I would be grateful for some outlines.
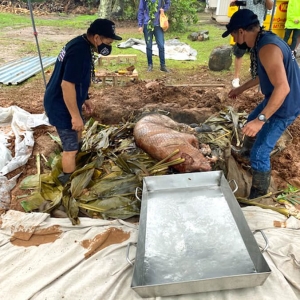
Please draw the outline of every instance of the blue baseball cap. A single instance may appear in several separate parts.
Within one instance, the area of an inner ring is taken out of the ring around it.
[[[248,9],[239,9],[238,11],[233,14],[229,22],[226,26],[227,29],[222,35],[223,38],[226,37],[234,31],[241,28],[246,28],[250,25],[258,23],[259,25],[259,21],[257,15],[253,13],[254,12]]]
[[[115,34],[115,23],[110,20],[106,19],[96,19],[90,26],[88,29],[88,33],[96,35],[95,34],[101,35],[107,38],[110,38],[116,40],[121,40],[123,39],[119,36]]]

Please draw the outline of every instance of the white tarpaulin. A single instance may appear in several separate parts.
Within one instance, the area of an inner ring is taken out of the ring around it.
[[[178,39],[170,39],[172,40],[167,40],[164,45],[165,51],[165,59],[182,60],[196,60],[197,58],[197,51],[189,46],[189,45],[179,41]],[[137,50],[139,50],[145,53],[146,53],[146,45],[144,40],[137,39],[133,38],[131,38],[126,41],[121,43],[116,47],[121,48],[129,48],[131,47]],[[153,42],[152,48],[153,52],[153,56],[154,55],[158,56],[158,48],[156,42]]]
[[[130,287],[134,268],[126,261],[126,250],[128,242],[137,242],[138,226],[127,222],[117,220],[109,221],[85,218],[80,218],[81,224],[73,227],[68,219],[58,219],[50,218],[47,214],[37,213],[28,214],[9,210],[1,219],[0,244],[1,269],[0,276],[0,300],[24,300],[28,299],[45,300],[71,299],[76,300],[137,300],[142,298]],[[263,229],[269,241],[269,247],[264,256],[272,272],[262,286],[251,288],[166,297],[146,298],[150,300],[251,300],[255,299],[264,300],[295,300],[300,299],[300,221],[292,217],[288,219],[278,213],[256,207],[242,208],[251,230]],[[265,242],[260,234],[255,234],[258,243],[261,247],[265,247]],[[135,247],[131,247],[129,258],[133,259],[135,255]]]
[[[0,107],[0,140],[1,144],[0,151],[0,208],[8,210],[10,201],[9,192],[14,186],[16,183],[16,177],[8,181],[5,175],[21,166],[25,165],[32,153],[34,141],[32,128],[42,125],[50,125],[45,114],[31,114],[16,106],[11,106],[7,108]],[[11,151],[7,148],[9,139],[15,139],[15,154],[12,158]]]

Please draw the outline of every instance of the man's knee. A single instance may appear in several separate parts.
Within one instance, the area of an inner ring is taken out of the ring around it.
[[[76,151],[63,151],[63,157],[67,159],[74,159],[74,161],[78,152],[78,150],[74,150]]]

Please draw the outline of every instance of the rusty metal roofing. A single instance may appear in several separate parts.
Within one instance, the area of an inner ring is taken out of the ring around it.
[[[39,57],[37,56],[35,57],[28,57],[24,58],[14,61],[8,63],[0,66],[0,83],[7,85],[16,85],[20,83],[41,71],[41,67]],[[42,57],[43,69],[55,63],[57,57]]]

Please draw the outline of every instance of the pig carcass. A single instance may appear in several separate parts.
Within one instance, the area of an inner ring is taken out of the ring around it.
[[[193,129],[187,125],[173,121],[172,119],[164,115],[156,114],[149,114],[140,119],[136,124],[133,132],[136,144],[139,147],[152,157],[158,160],[161,160],[165,158],[177,149],[180,151],[169,159],[169,161],[179,158],[185,159],[185,161],[179,164],[172,166],[177,170],[182,173],[200,171],[210,171],[211,167],[209,159],[204,156],[199,149],[199,144],[197,138],[192,134],[186,131],[192,132]]]

